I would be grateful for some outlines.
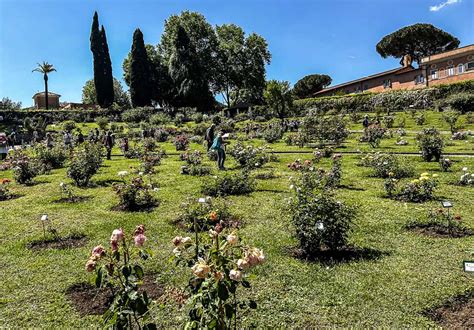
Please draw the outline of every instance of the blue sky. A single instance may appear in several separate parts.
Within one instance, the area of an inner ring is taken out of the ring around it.
[[[419,22],[430,23],[458,37],[463,45],[474,44],[474,0],[259,0],[0,0],[0,97],[7,96],[28,106],[32,104],[31,96],[44,88],[41,74],[31,72],[38,62],[45,60],[53,64],[59,70],[50,76],[50,90],[62,95],[61,101],[80,102],[82,87],[87,79],[92,79],[92,57],[89,48],[89,35],[93,12],[98,10],[100,22],[105,26],[110,50],[114,76],[121,79],[123,59],[130,50],[133,31],[138,27],[142,30],[146,43],[155,44],[159,41],[165,18],[186,9],[202,13],[211,24],[235,23],[243,27],[246,32],[256,32],[267,39],[272,56],[272,62],[267,69],[267,79],[289,80],[293,85],[302,76],[313,73],[329,74],[335,84],[396,67],[399,60],[382,58],[375,52],[375,45],[383,36],[401,27]]]

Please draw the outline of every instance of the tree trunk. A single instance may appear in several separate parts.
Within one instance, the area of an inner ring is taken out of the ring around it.
[[[48,78],[47,74],[44,74],[45,88],[45,107],[47,111],[49,109],[48,94]]]

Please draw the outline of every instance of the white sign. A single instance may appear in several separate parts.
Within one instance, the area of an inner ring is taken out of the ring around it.
[[[321,222],[317,222],[316,225],[317,229],[320,230],[324,230],[324,223]]]
[[[464,261],[463,263],[464,267],[464,271],[467,272],[474,272],[474,261]]]
[[[198,202],[201,203],[206,203],[206,199],[202,197],[198,199]]]

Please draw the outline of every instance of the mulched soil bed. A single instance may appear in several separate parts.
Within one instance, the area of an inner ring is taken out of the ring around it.
[[[61,249],[76,248],[84,246],[87,242],[87,237],[82,234],[75,234],[65,237],[60,237],[47,240],[40,240],[34,241],[28,244],[27,247],[32,250],[53,249]]]
[[[92,198],[89,196],[77,196],[72,199],[66,198],[62,198],[52,201],[55,203],[77,203],[86,201]]]
[[[459,238],[473,235],[474,231],[467,228],[459,227],[448,227],[444,225],[436,224],[415,224],[407,227],[407,229],[416,233],[431,237],[440,238]]]
[[[435,307],[422,313],[434,321],[443,328],[470,329],[474,329],[474,289],[461,295],[453,297],[441,306]]]
[[[108,309],[113,299],[110,289],[106,288],[97,288],[89,283],[81,283],[74,284],[66,290],[66,295],[74,307],[79,313],[81,316],[90,315],[101,315]],[[140,291],[145,290],[149,298],[153,300],[166,301],[173,301],[179,305],[183,305],[187,297],[183,292],[175,288],[166,288],[162,285],[155,283],[155,276],[147,275],[144,279],[143,285],[140,287]]]

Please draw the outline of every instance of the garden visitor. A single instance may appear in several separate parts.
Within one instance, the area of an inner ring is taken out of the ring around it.
[[[53,139],[51,133],[48,132],[46,135],[45,143],[47,148],[49,149],[53,148]]]
[[[121,143],[120,147],[123,153],[125,153],[129,151],[129,142],[128,137],[124,137],[121,142]]]
[[[95,130],[95,134],[94,141],[95,142],[99,141],[100,137],[100,133],[98,128],[96,126]]]
[[[218,135],[215,138],[211,147],[211,149],[216,150],[217,154],[217,159],[218,169],[221,170],[225,170],[224,164],[226,157],[225,151],[224,148],[224,142],[223,140],[224,136],[222,131],[219,131]]]
[[[368,128],[369,124],[369,119],[367,113],[365,116],[362,125],[363,123],[364,130],[366,130]]]
[[[8,151],[8,139],[6,134],[2,132],[1,134],[0,132],[0,160],[4,160],[6,158]]]
[[[9,136],[9,143],[11,148],[14,149],[14,147],[16,140],[16,133],[15,129],[13,129]]]
[[[64,144],[66,148],[72,148],[72,136],[70,132],[69,131],[65,131],[63,137]]]
[[[95,139],[93,130],[90,130],[88,133],[87,141],[88,140],[90,142],[94,142]]]
[[[81,130],[79,128],[78,130],[78,134],[76,138],[76,143],[78,144],[82,144],[85,140],[84,135],[83,135]]]
[[[107,159],[107,160],[111,160],[111,153],[114,143],[112,134],[110,130],[108,130],[104,138],[103,143],[106,149]]]
[[[216,126],[217,125],[213,124],[206,130],[205,139],[207,142],[207,150],[209,151],[214,141],[215,136],[215,132],[214,131]]]
[[[39,135],[37,130],[34,130],[33,133],[33,144],[36,144],[39,140]]]

